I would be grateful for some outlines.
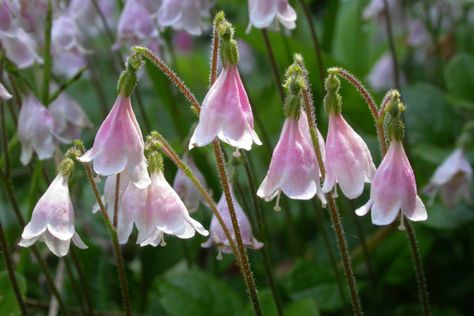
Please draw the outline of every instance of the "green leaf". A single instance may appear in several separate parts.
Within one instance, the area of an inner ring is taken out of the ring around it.
[[[13,290],[11,284],[7,271],[2,271],[0,274],[0,315],[6,316],[10,316],[21,315],[21,311],[16,298]],[[21,274],[15,273],[19,288],[23,297],[26,292],[26,280]]]
[[[201,271],[194,270],[180,273],[169,276],[157,282],[158,290],[158,295],[161,306],[169,315],[190,315],[197,316],[201,315],[205,316],[220,315],[242,315],[242,303],[239,296],[232,289],[212,275]]]
[[[473,101],[474,99],[474,89],[472,88],[474,85],[474,57],[468,54],[464,53],[460,53],[450,60],[444,69],[444,73],[446,85],[449,92],[456,97],[466,100]]]
[[[446,208],[439,203],[433,204],[435,205],[429,207],[429,213],[428,220],[425,222],[423,224],[429,227],[441,229],[455,229],[463,225],[466,225],[474,220],[474,212],[471,208],[466,205],[462,204],[454,208]]]
[[[276,306],[273,297],[272,293],[270,289],[263,289],[258,292],[258,294],[259,300],[263,315],[270,316],[277,316],[278,314]],[[246,308],[245,314],[246,316],[250,316],[254,315],[254,313],[251,304],[249,303]]]
[[[319,311],[314,300],[310,299],[306,299],[304,300],[296,301],[285,308],[285,312],[284,315],[289,316],[316,316],[320,315]]]

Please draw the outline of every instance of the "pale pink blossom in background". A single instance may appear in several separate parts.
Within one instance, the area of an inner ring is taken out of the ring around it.
[[[253,235],[251,226],[247,216],[237,201],[232,191],[231,192],[232,198],[237,219],[241,234],[242,239],[244,246],[253,249],[259,249],[263,247],[263,243],[259,242]],[[232,253],[232,249],[222,227],[216,217],[213,214],[210,227],[210,237],[206,242],[202,244],[202,247],[207,248],[211,247],[216,244],[219,252],[219,260],[221,253]],[[217,209],[230,233],[235,244],[236,242],[235,237],[235,233],[229,211],[227,202],[223,193],[217,205]]]
[[[82,30],[92,35],[96,35],[100,30],[104,28],[103,23],[98,12],[93,3],[93,0],[71,0],[65,11],[66,14],[71,17],[80,25]],[[105,19],[109,28],[116,28],[116,23],[115,11],[116,9],[116,1],[104,0],[97,0],[97,3],[101,12]]]
[[[0,98],[6,100],[11,99],[12,97],[12,96],[7,90],[1,82],[0,84]]]
[[[396,85],[394,63],[391,53],[384,53],[374,65],[370,71],[368,78],[369,85],[375,90],[382,91],[391,89],[397,86]],[[400,79],[403,84],[405,82],[405,78],[402,73],[399,72]]]
[[[5,51],[6,57],[11,61],[16,64],[17,67],[21,69],[29,67],[36,63],[42,63],[43,61],[41,57],[37,53],[37,47],[32,35],[28,34],[22,28],[18,28],[10,34],[6,35],[0,35],[0,42]]]
[[[254,143],[261,146],[261,142],[254,130],[253,116],[251,106],[242,82],[236,65],[229,65],[222,70],[218,78],[208,92],[203,102],[199,118],[199,122],[191,138],[189,145],[189,149],[196,147],[201,147],[210,143],[217,137],[222,141],[236,148],[249,151]]]
[[[427,219],[427,214],[425,206],[417,193],[415,178],[412,168],[405,153],[402,143],[393,139],[387,153],[373,177],[369,202],[355,211],[357,215],[362,216],[366,214],[371,210],[372,223],[376,225],[387,225],[393,222],[401,212],[409,219],[413,221],[423,221]]]
[[[51,252],[60,258],[68,254],[71,239],[76,246],[82,249],[87,248],[75,230],[74,223],[74,211],[70,196],[68,185],[68,176],[59,173],[39,200],[36,205],[33,211],[31,220],[24,228],[22,235],[22,239],[19,244],[21,247],[30,247],[37,241],[44,241]]]
[[[139,188],[146,188],[150,183],[150,179],[147,169],[147,163],[144,154],[144,144],[142,134],[131,105],[130,98],[119,94],[113,107],[97,132],[94,142],[93,147],[82,156],[77,158],[82,162],[92,162],[96,173],[103,176],[108,176],[117,174],[126,171],[134,184]]]
[[[171,27],[176,30],[183,30],[194,36],[201,35],[203,31],[207,30],[209,27],[209,22],[207,21],[210,15],[210,10],[215,2],[207,0],[163,0],[157,14],[157,20],[159,25],[164,28],[167,27]]]
[[[365,182],[370,182],[376,170],[369,150],[367,145],[361,137],[353,130],[340,113],[330,113],[328,131],[326,142],[325,160],[326,174],[322,190],[326,193],[330,192],[338,184],[344,195],[350,199],[354,199],[361,195],[363,191]]]
[[[8,35],[9,34],[13,31],[14,27],[12,11],[10,1],[8,0],[2,0],[4,1],[0,1],[0,34]]]
[[[192,36],[188,33],[184,31],[178,31],[173,34],[173,45],[177,51],[178,52],[182,54],[184,54],[191,53],[193,49],[194,45],[193,44],[193,40]]]
[[[246,42],[242,40],[237,40],[238,49],[239,53],[239,70],[244,74],[249,74],[253,71],[255,70],[256,61],[255,57],[255,53],[250,45]]]
[[[56,141],[53,136],[54,132],[54,119],[53,117],[46,107],[44,107],[36,97],[31,94],[24,97],[18,120],[18,135],[22,148],[21,156],[20,160],[23,165],[27,165],[31,160],[33,152],[36,152],[38,159],[43,160],[51,158],[55,152],[56,146]]]
[[[63,92],[49,105],[48,109],[54,119],[54,132],[64,140],[69,143],[80,137],[82,129],[91,128],[92,124],[86,114],[78,103],[67,94]]]
[[[424,190],[427,194],[433,197],[440,191],[443,202],[447,207],[453,207],[464,199],[469,202],[471,201],[472,167],[466,157],[464,150],[460,148],[458,148],[446,158],[446,159],[435,171],[429,183]]]
[[[322,203],[326,205],[326,200],[321,188],[320,181],[321,174],[312,144],[307,121],[306,115],[302,111],[299,120],[289,117],[285,120],[279,140],[274,150],[269,168],[266,176],[259,188],[257,192],[258,196],[268,201],[272,200],[281,191],[291,199],[307,200],[313,198],[316,193]],[[319,140],[321,148],[324,148],[324,140],[319,133]]]
[[[35,36],[39,36],[43,34],[44,30],[44,24],[46,19],[48,4],[48,0],[17,0],[15,3],[15,12],[20,25],[26,32],[35,34]],[[53,12],[56,12],[56,1],[52,1]]]
[[[140,189],[133,185],[128,185],[124,191],[120,206],[118,228],[120,243],[126,243],[133,229],[133,224],[135,224],[138,230],[137,244],[143,246],[150,245],[154,246],[165,245],[164,235],[173,235],[179,238],[184,239],[192,238],[197,232],[205,237],[210,233],[198,222],[190,217],[185,205],[178,195],[169,184],[164,177],[162,171],[156,171],[151,174],[151,183],[146,189]]]
[[[250,20],[247,32],[251,31],[252,26],[258,28],[267,28],[278,29],[278,25],[279,23],[289,30],[296,28],[296,23],[297,16],[296,12],[288,2],[288,0],[249,0],[248,4],[249,10],[249,18]]]
[[[178,169],[173,184],[173,188],[177,193],[184,203],[190,213],[194,213],[198,209],[201,199],[201,195],[197,188],[192,182],[184,173],[181,169]],[[197,167],[194,161],[187,151],[182,158],[183,162],[189,167],[193,174],[199,181],[204,188],[206,187],[206,182],[204,177]]]

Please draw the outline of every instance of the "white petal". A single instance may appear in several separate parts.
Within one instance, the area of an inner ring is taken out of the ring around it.
[[[404,215],[409,219],[413,221],[423,221],[427,220],[427,214],[425,206],[419,196],[416,197],[416,202],[415,209],[410,212],[404,210]]]

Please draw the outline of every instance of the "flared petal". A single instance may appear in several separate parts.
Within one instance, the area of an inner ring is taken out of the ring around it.
[[[258,28],[266,28],[272,25],[277,13],[277,1],[273,0],[249,0],[248,4],[249,6],[249,12],[250,24]]]
[[[71,239],[66,240],[62,240],[54,237],[53,235],[48,233],[49,232],[45,232],[42,236],[47,246],[52,253],[59,257],[64,257],[68,253],[70,245]]]
[[[5,100],[11,99],[12,97],[12,96],[7,90],[1,82],[0,85],[0,98],[4,99]]]
[[[423,221],[427,220],[427,212],[424,204],[419,196],[416,196],[416,201],[414,209],[406,210],[408,209],[403,209],[403,212],[405,216],[409,219],[413,221]]]

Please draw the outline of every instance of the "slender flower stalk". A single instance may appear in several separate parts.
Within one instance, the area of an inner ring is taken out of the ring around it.
[[[332,192],[327,192],[326,197],[331,219],[335,232],[340,254],[343,261],[344,274],[349,288],[353,312],[356,315],[362,315],[362,308],[356,282],[355,275],[353,271],[351,259],[340,215]],[[322,177],[326,177],[326,171],[324,167],[322,154],[318,138],[313,106],[303,62],[301,56],[297,55],[295,57],[295,75],[300,77],[299,80],[304,109],[306,113],[313,146],[321,171]],[[332,91],[329,86],[329,85],[326,85],[327,93],[334,93],[338,90]]]
[[[49,85],[51,74],[52,63],[51,58],[51,42],[52,20],[52,7],[51,0],[48,0],[47,12],[44,33],[44,58],[43,75],[42,98],[42,103],[47,107],[49,103],[49,89],[50,89]]]
[[[388,0],[383,0],[384,4],[384,9],[386,28],[387,35],[389,43],[390,51],[392,58],[393,62],[392,64],[395,82],[396,89],[400,91],[401,87],[401,80],[399,68],[399,64],[396,51],[392,26],[391,21],[392,19],[389,5]]]
[[[2,250],[5,262],[5,263],[15,296],[21,311],[21,314],[25,316],[29,314],[28,313],[26,305],[21,294],[15,274],[15,269],[14,265],[8,245],[5,236],[2,224],[0,223],[0,246]]]
[[[284,100],[284,93],[281,80],[280,77],[280,73],[271,44],[268,34],[268,32],[266,29],[262,29],[262,34],[267,52],[270,60],[272,71],[279,94],[282,101]]]

